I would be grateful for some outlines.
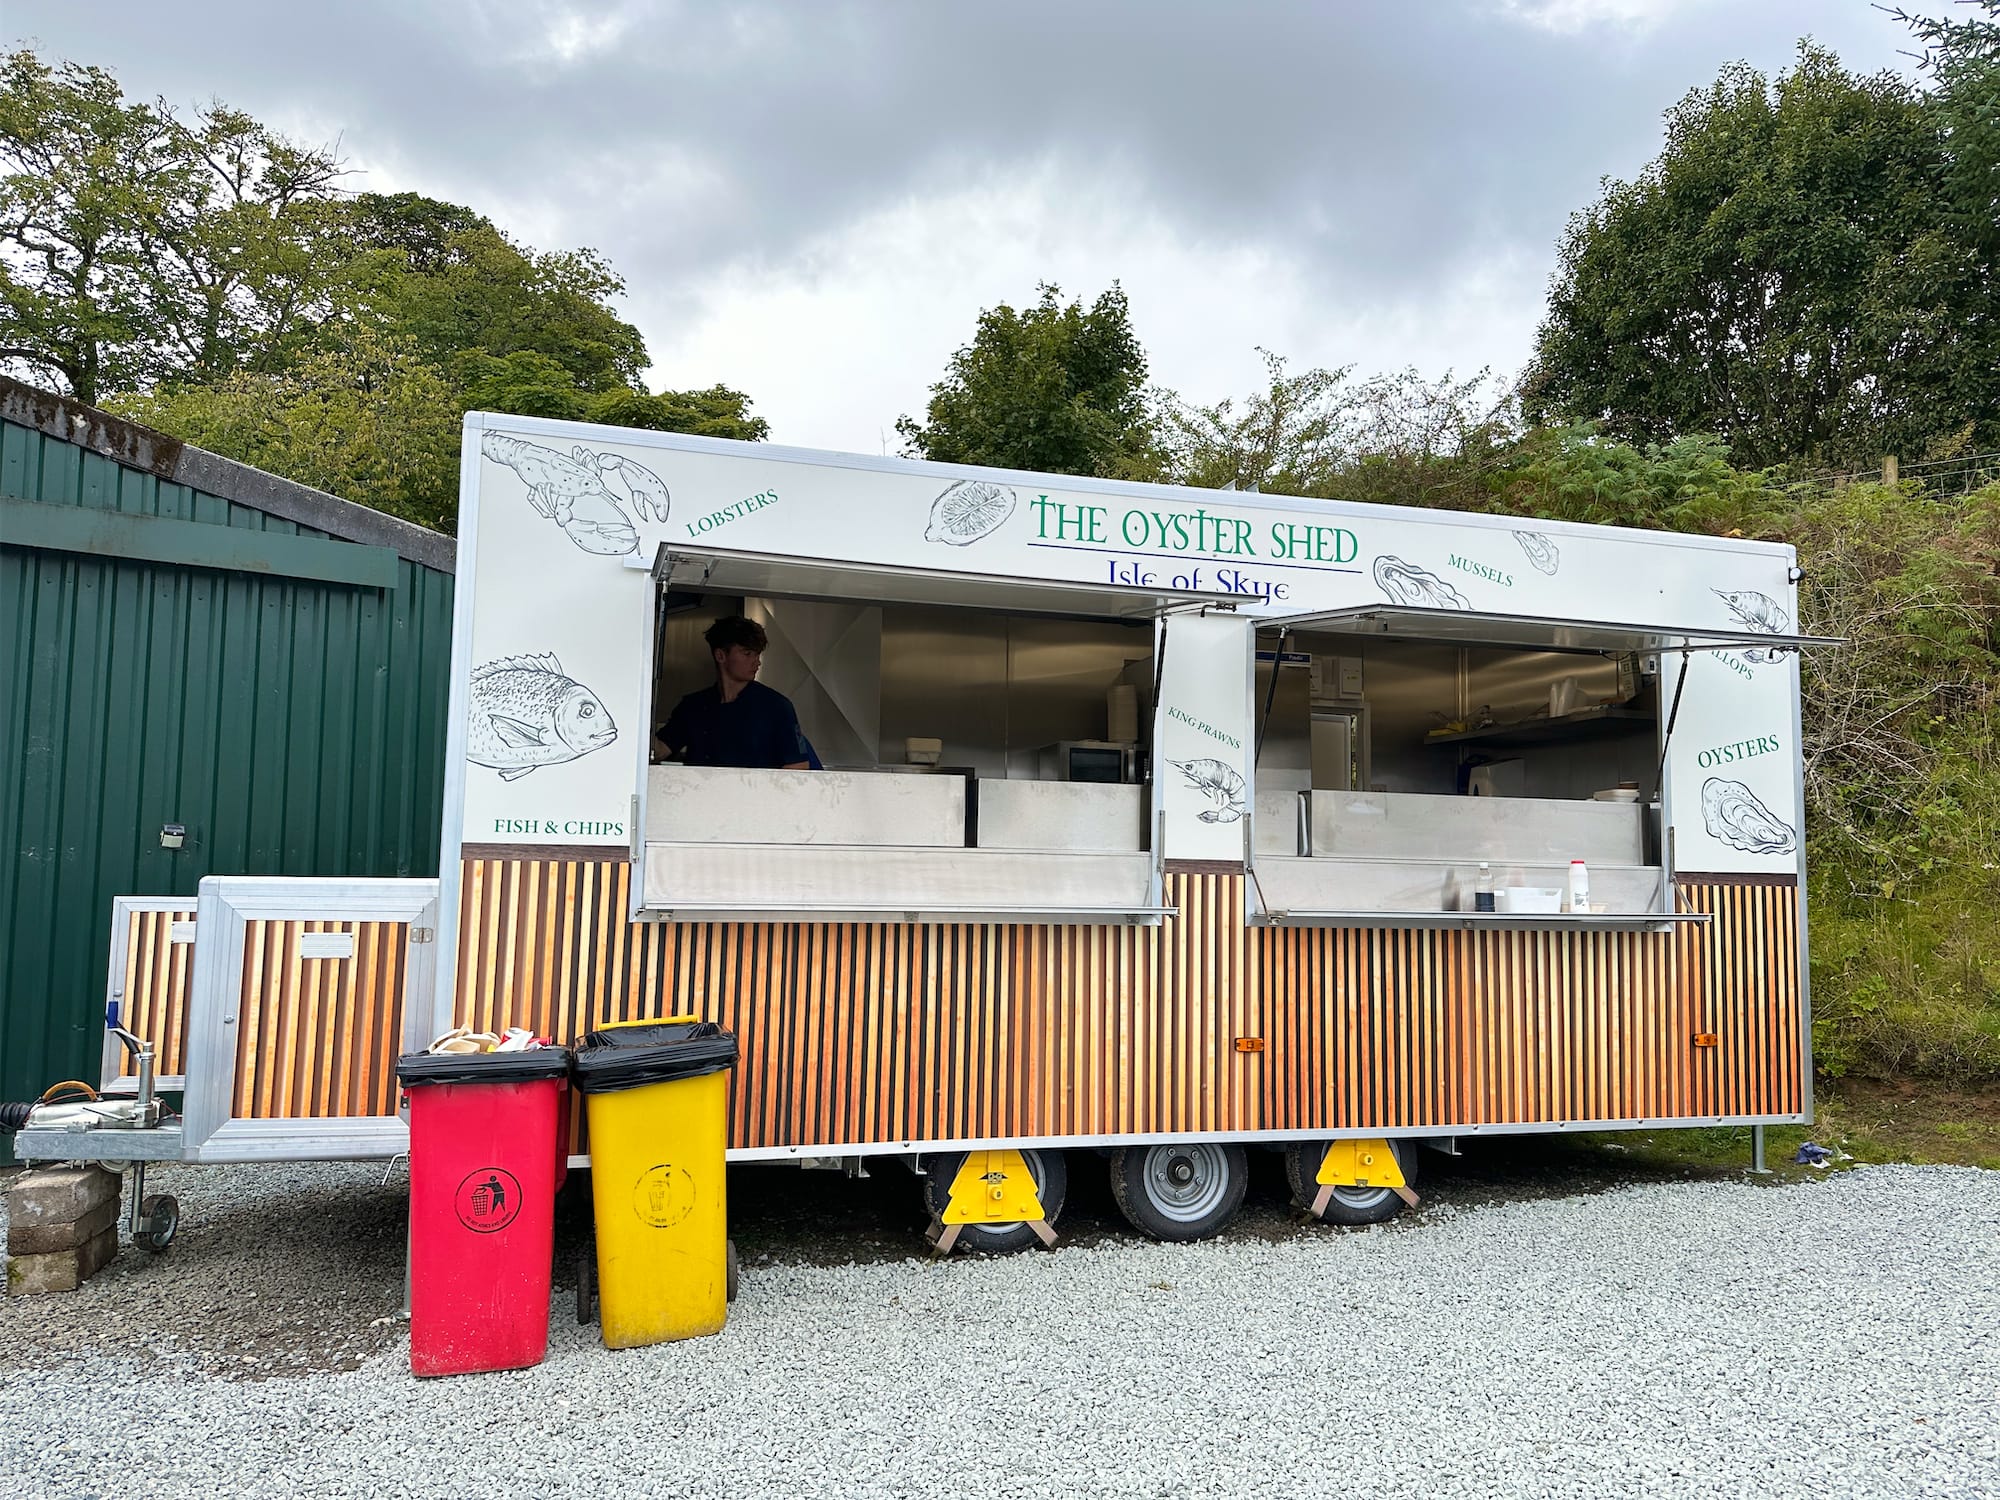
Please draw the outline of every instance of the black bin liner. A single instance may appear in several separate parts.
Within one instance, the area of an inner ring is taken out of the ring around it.
[[[397,1078],[403,1087],[448,1084],[509,1084],[564,1077],[571,1067],[568,1049],[557,1046],[522,1051],[457,1054],[404,1054],[397,1061]]]
[[[583,1094],[596,1094],[697,1077],[727,1069],[738,1060],[736,1036],[712,1022],[661,1022],[588,1032],[576,1046],[572,1066],[574,1085]]]

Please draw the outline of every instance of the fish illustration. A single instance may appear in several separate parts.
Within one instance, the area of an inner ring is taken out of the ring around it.
[[[1796,830],[1775,815],[1743,782],[1713,776],[1703,783],[1701,794],[1702,816],[1709,835],[1740,851],[1762,854],[1790,852],[1796,845]]]
[[[498,770],[503,780],[513,781],[539,767],[574,760],[614,742],[618,731],[605,705],[592,690],[566,675],[553,653],[505,658],[475,668],[470,683],[466,757],[472,763]]]
[[[1556,544],[1546,534],[1525,530],[1515,530],[1513,535],[1533,566],[1544,575],[1553,576],[1558,572],[1560,564],[1560,553]]]
[[[983,480],[962,480],[951,485],[933,501],[924,540],[956,546],[965,546],[994,532],[1011,516],[1018,501],[1014,490]]]
[[[1197,816],[1205,823],[1235,822],[1244,816],[1245,780],[1238,770],[1221,761],[1209,757],[1187,761],[1170,761],[1190,785],[1215,801],[1215,807],[1201,811]]]
[[[572,452],[578,461],[590,463],[600,476],[617,475],[625,487],[641,520],[667,521],[672,499],[666,486],[653,471],[631,459],[615,453],[593,453],[579,445]]]
[[[514,470],[528,488],[528,502],[540,515],[554,520],[577,547],[593,554],[614,556],[634,552],[638,545],[638,534],[615,494],[605,486],[596,466],[586,454],[582,460],[504,433],[488,432],[481,439],[482,454]]]
[[[1740,624],[1748,629],[1769,634],[1785,634],[1790,628],[1790,616],[1777,602],[1761,592],[1712,589]],[[1739,652],[1742,659],[1753,664],[1764,664],[1778,661],[1784,653],[1776,648],[1750,648]]]
[[[1463,610],[1471,608],[1469,600],[1449,583],[1422,568],[1390,555],[1381,555],[1373,563],[1373,575],[1377,584],[1393,603],[1407,606]]]

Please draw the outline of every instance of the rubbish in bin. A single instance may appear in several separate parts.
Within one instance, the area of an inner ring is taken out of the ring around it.
[[[410,1254],[411,1366],[415,1375],[431,1376],[526,1367],[540,1362],[546,1353],[553,1242],[554,1196],[565,1143],[559,1138],[570,1057],[561,1047],[509,1052],[416,1054],[400,1057],[396,1071],[410,1105]]]
[[[600,1332],[607,1347],[633,1347],[712,1333],[724,1326],[728,1291],[725,1176],[727,1072],[738,1056],[734,1036],[713,1023],[679,1019],[609,1027],[585,1035],[575,1052],[572,1077],[586,1104],[591,1149]]]

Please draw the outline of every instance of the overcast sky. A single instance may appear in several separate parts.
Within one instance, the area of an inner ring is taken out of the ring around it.
[[[359,189],[418,192],[471,205],[532,246],[599,248],[629,282],[622,310],[646,335],[655,389],[725,383],[744,389],[787,444],[894,452],[893,419],[916,412],[983,306],[1031,301],[1039,279],[1087,299],[1121,280],[1157,381],[1199,401],[1248,392],[1259,380],[1258,344],[1306,365],[1515,374],[1527,358],[1565,219],[1595,199],[1601,177],[1632,177],[1658,149],[1661,112],[1732,59],[1781,70],[1809,33],[1857,69],[1909,68],[1907,31],[1863,0],[1424,0],[1322,3],[875,0],[856,4],[363,0],[303,6],[209,0],[0,0],[0,39],[115,70],[128,93],[192,104],[215,96],[310,144],[337,142]]]

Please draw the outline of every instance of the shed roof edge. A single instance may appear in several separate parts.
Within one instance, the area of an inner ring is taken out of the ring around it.
[[[97,453],[117,463],[352,542],[390,547],[405,559],[444,573],[455,573],[456,539],[351,501],[186,444],[173,437],[77,401],[0,375],[0,418]]]

